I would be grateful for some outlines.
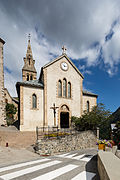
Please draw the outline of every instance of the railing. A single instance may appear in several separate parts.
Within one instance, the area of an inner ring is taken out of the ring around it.
[[[68,128],[60,128],[57,126],[58,127],[53,127],[47,126],[49,127],[36,127],[36,131],[37,141],[41,139],[46,139],[57,138],[61,138],[66,136],[80,133],[81,132],[74,130],[76,129]]]

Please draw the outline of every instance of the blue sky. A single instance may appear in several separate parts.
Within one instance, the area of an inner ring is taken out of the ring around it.
[[[120,106],[119,102],[120,98],[119,94],[120,86],[120,71],[118,70],[118,72],[113,76],[108,76],[108,74],[103,68],[98,66],[96,67],[89,67],[85,74],[84,71],[85,73],[83,66],[84,68],[85,64],[83,61],[81,64],[81,60],[80,60],[76,62],[76,60],[72,60],[74,63],[79,69],[83,74],[84,76],[83,87],[84,89],[94,93],[98,94],[98,103],[102,103],[105,104],[106,108],[107,109],[108,109],[112,112],[113,112]],[[79,67],[81,65],[82,67],[81,71]],[[120,69],[120,65],[119,64],[118,68],[119,70]]]
[[[6,86],[12,96],[17,96],[15,87],[16,81],[21,81],[22,77],[23,58],[26,54],[28,35],[31,32],[31,41],[33,53],[33,56],[36,61],[35,65],[39,76],[40,68],[55,57],[62,54],[61,48],[64,44],[67,48],[67,54],[84,76],[84,81],[83,85],[84,89],[99,94],[98,101],[104,103],[107,109],[110,109],[113,113],[119,106],[120,98],[119,94],[120,88],[120,26],[120,0],[102,0],[100,1],[96,0],[92,1],[88,0],[50,0],[23,0],[19,1],[11,0],[12,1],[6,0],[7,1],[0,0],[0,37],[6,41],[4,48],[4,56],[5,88]]]

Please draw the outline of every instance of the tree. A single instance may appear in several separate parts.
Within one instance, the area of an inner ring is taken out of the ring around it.
[[[105,138],[109,139],[110,137],[110,126],[108,117],[109,117],[111,113],[110,112],[109,110],[105,110],[105,108],[104,104],[100,103],[98,105],[93,107],[92,110],[93,111],[87,112],[85,111],[83,115],[80,117],[72,117],[72,122],[76,123],[75,124],[76,129],[79,130],[95,130],[98,126],[100,129],[100,136],[101,138]]]
[[[15,104],[11,104],[7,103],[6,106],[6,112],[7,124],[8,126],[12,124],[13,124],[14,120],[14,115],[16,114],[17,110],[17,108],[13,105]]]
[[[109,118],[111,123],[112,125],[112,123],[116,124],[118,120],[119,122],[120,120],[120,106],[116,111],[111,114]]]
[[[119,147],[120,146],[119,142],[120,144],[120,120],[118,121],[117,122],[115,128],[114,127],[112,135],[113,137],[113,141],[116,142],[114,143],[118,145],[119,143]],[[120,147],[118,148],[120,149]]]

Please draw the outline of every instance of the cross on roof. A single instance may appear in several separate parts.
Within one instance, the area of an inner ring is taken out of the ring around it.
[[[66,54],[66,50],[67,50],[64,45],[62,48],[63,51],[62,54]]]
[[[31,35],[29,32],[28,39],[30,42]]]

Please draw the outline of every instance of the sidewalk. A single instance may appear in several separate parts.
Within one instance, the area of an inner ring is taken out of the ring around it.
[[[38,159],[40,156],[34,153],[35,152],[30,152],[30,151],[24,148],[17,149],[8,147],[1,147],[0,145],[0,167],[6,166],[7,165],[14,164],[27,161]]]
[[[8,146],[14,148],[26,148],[34,144],[35,144],[36,140],[36,132],[26,131],[27,132],[22,132],[18,130],[13,126],[8,126],[10,127],[0,127],[0,146],[5,147],[7,142],[8,144]]]
[[[38,159],[40,156],[34,153],[34,151],[32,147],[33,143],[34,145],[36,141],[36,133],[34,132],[21,132],[18,130],[13,126],[8,126],[10,127],[0,127],[0,167],[12,164],[20,163],[21,162],[30,161],[36,159]],[[6,147],[6,143],[8,143],[8,147]]]

